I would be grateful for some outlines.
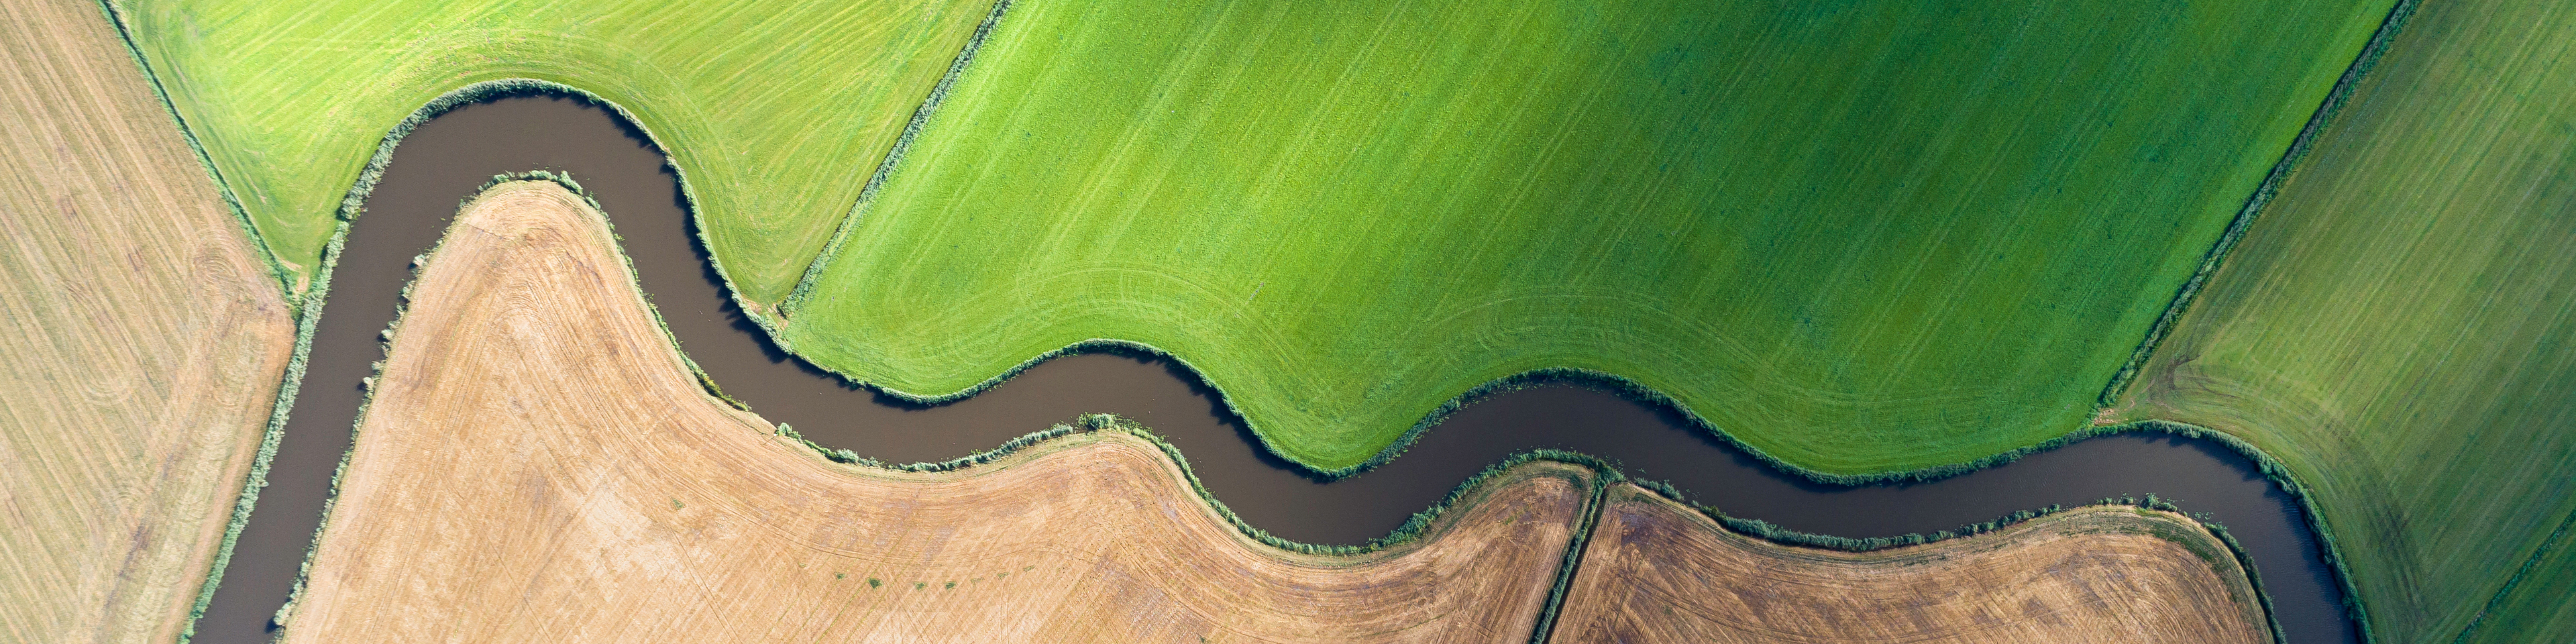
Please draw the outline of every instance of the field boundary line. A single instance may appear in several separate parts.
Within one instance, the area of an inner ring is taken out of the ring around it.
[[[189,608],[175,642],[189,644],[221,584],[239,539],[255,508],[278,449],[308,365],[311,345],[327,283],[299,289],[297,276],[285,268],[187,122],[134,37],[129,23],[113,0],[99,0],[97,4],[180,135],[188,145],[247,241],[251,242],[261,262],[266,266],[295,317],[296,337],[276,394],[271,398],[271,411],[249,469],[238,487],[221,539],[205,573],[198,582],[198,591]]]
[[[1609,490],[1629,477],[1616,468],[1603,469],[1596,466],[1586,503],[1577,520],[1574,533],[1570,539],[1560,563],[1557,576],[1539,614],[1529,641],[1533,644],[1547,644],[1553,640],[1554,629],[1571,586],[1578,572],[1606,504]]]
[[[2452,640],[2452,644],[2463,644],[2481,627],[2488,616],[2505,601],[2532,569],[2536,567],[2540,560],[2559,547],[2572,527],[2576,527],[2576,511],[2571,511],[2558,525],[2525,562],[2506,580],[2460,633]]]
[[[2216,274],[2247,231],[2349,101],[2363,79],[2376,68],[2422,0],[2397,0],[2297,135],[2202,260],[2202,264],[2182,286],[2126,362],[2097,397],[2098,408],[2115,408],[2136,376],[2189,311],[2204,287]],[[2340,589],[2347,618],[2354,624],[2361,642],[2379,642],[2351,571],[2320,507],[2282,464],[2254,446],[2224,432],[2161,420],[2148,420],[2189,428],[2218,440],[2255,459],[2267,477],[2296,500]],[[2271,600],[2267,592],[2263,598],[2268,612]]]
[[[292,303],[299,299],[298,276],[287,269],[268,243],[224,176],[175,104],[148,58],[140,48],[122,11],[115,6],[114,0],[96,0],[129,53],[141,70],[145,80],[210,178],[225,205],[247,237],[254,245],[261,260],[279,284],[283,295]]]
[[[2238,242],[2345,105],[2361,80],[2375,68],[2421,0],[2397,0],[2381,23],[2337,81],[2273,167],[2246,200],[2214,245],[2205,253],[2200,266],[2182,286],[2125,363],[2099,395],[2097,406],[2111,407],[2191,307],[2200,291],[2221,267]],[[2364,641],[2375,641],[2365,634]]]
[[[914,111],[897,137],[864,184],[854,203],[787,295],[776,305],[778,316],[784,319],[801,308],[848,237],[862,219],[887,181],[891,179],[918,136],[945,101],[947,95],[970,67],[992,32],[1016,0],[995,0],[985,17],[978,24],[942,76]],[[784,349],[788,340],[782,328],[783,321],[773,321],[762,315],[748,315],[773,336]]]

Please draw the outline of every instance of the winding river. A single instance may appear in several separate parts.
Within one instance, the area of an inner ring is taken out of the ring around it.
[[[1929,533],[2053,504],[2078,505],[2111,496],[2156,494],[2229,527],[2255,562],[2289,642],[2354,642],[2356,630],[2340,609],[2342,598],[2295,501],[2264,479],[2250,461],[2216,442],[2143,432],[2101,437],[2032,455],[2012,464],[1932,482],[1858,487],[1824,485],[1778,470],[1693,427],[1676,413],[1589,389],[1557,385],[1507,393],[1467,406],[1384,467],[1336,482],[1323,483],[1263,450],[1196,374],[1164,361],[1095,353],[1051,360],[984,394],[929,408],[854,388],[778,350],[735,310],[695,241],[675,177],[643,136],[610,112],[570,98],[525,96],[465,105],[429,121],[406,138],[347,241],[311,350],[308,370],[265,489],[193,641],[225,644],[266,642],[275,634],[268,621],[287,596],[312,538],[361,400],[360,382],[382,356],[376,336],[392,319],[412,258],[434,246],[460,201],[495,173],[541,169],[571,172],[608,211],[648,293],[685,350],[719,385],[770,421],[789,423],[811,440],[889,462],[940,461],[979,451],[1083,413],[1111,412],[1137,420],[1179,447],[1211,493],[1250,523],[1290,540],[1355,544],[1385,534],[1486,465],[1514,452],[1549,446],[1603,456],[1642,478],[1666,480],[1701,504],[1803,531],[1852,537]]]

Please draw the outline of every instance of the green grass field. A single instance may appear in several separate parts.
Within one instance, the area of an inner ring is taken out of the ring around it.
[[[2475,642],[2576,642],[2576,539],[2562,537],[2545,552],[2542,544],[2576,509],[2576,11],[2576,5],[2532,0],[2426,2],[2384,58],[2133,386],[2125,415],[2195,422],[2242,436],[2286,462],[2321,504],[2382,642]]]
[[[284,3],[232,0],[119,3],[162,82],[273,251],[300,280],[312,277],[342,200],[387,131],[433,98],[474,82],[529,77],[580,87],[628,108],[666,145],[687,178],[716,252],[736,289],[755,302],[773,303],[785,295],[853,205],[862,186],[903,125],[991,7],[990,0],[890,0],[761,2],[629,2],[574,12],[542,2],[409,0]]]
[[[1032,357],[1092,337],[1144,342],[1192,362],[1286,456],[1326,470],[1363,464],[1448,399],[1494,379],[1546,366],[1600,369],[1663,391],[1755,447],[1799,465],[1836,473],[1881,472],[1968,461],[2082,428],[2102,389],[2389,9],[2384,1],[2017,5],[1937,2],[1549,3],[1278,4],[1153,1],[1025,2],[1015,6],[828,265],[788,307],[787,335],[800,353],[870,383],[933,397],[967,389]]]

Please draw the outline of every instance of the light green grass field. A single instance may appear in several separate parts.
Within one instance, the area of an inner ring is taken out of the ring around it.
[[[2389,9],[2387,1],[2265,1],[2205,4],[1865,2],[1395,3],[1037,2],[1016,5],[805,296],[791,299],[787,335],[800,353],[869,382],[925,396],[960,392],[1039,354],[1094,337],[1146,342],[1194,364],[1286,456],[1326,470],[1362,464],[1447,400],[1495,378],[1543,367],[1581,367],[1625,376],[1667,393],[1755,447],[1799,465],[1844,474],[1958,463],[2041,441],[2084,425],[2099,393]]]
[[[858,192],[899,131],[992,5],[989,0],[889,0],[759,2],[630,2],[572,10],[549,3],[500,0],[379,0],[288,3],[233,0],[119,3],[177,105],[272,249],[300,280],[312,277],[341,201],[387,131],[431,99],[474,82],[529,77],[579,87],[629,108],[663,144],[687,177],[714,248],[735,288],[755,302],[772,303],[784,296],[855,202]]]
[[[2451,642],[2478,621],[2467,642],[2576,642],[2576,547],[2565,537],[2544,553],[2542,543],[2576,508],[2576,250],[2576,5],[2542,0],[2427,1],[2195,305],[2131,390],[2125,415],[2200,423],[2242,436],[2289,464],[2322,506],[2382,642]],[[2497,594],[2528,565],[2513,593]]]

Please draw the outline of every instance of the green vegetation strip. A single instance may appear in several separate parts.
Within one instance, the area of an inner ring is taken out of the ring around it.
[[[2332,530],[2318,525],[2360,606],[2368,634],[2379,640],[2493,642],[2576,641],[2576,613],[2564,599],[2576,589],[2576,561],[2551,548],[2551,526],[2576,511],[2576,327],[2576,190],[2576,128],[2576,5],[2528,0],[2457,0],[2420,6],[2302,163],[2123,397],[2122,416],[2171,419],[2228,432],[2277,457]]]
[[[174,103],[148,58],[142,53],[126,19],[113,0],[100,0],[100,7],[139,66],[148,85],[163,102],[183,138],[197,156],[232,213],[294,307],[297,337],[260,443],[226,523],[225,530],[196,598],[191,602],[186,625],[180,632],[176,642],[186,644],[192,640],[197,622],[203,619],[222,581],[240,537],[258,501],[308,365],[311,343],[328,285],[321,285],[304,293],[296,293],[293,279],[246,211]]]
[[[121,8],[135,42],[275,256],[298,281],[313,278],[332,234],[335,203],[368,162],[370,140],[432,99],[464,86],[507,78],[535,79],[576,87],[634,108],[635,121],[665,138],[726,278],[747,300],[767,304],[783,297],[854,203],[863,178],[990,8],[990,0],[614,2],[575,10],[531,0],[342,0],[292,5],[244,0],[130,3]]]
[[[2453,640],[2454,644],[2466,642],[2485,623],[2488,616],[2497,612],[2529,573],[2546,557],[2554,552],[2562,543],[2571,526],[2576,526],[2576,513],[2571,513],[2560,522],[2543,543],[2497,591],[2466,628]]]
[[[117,31],[119,38],[142,71],[147,84],[176,124],[179,132],[213,181],[214,186],[226,206],[242,227],[248,240],[259,253],[259,258],[288,295],[294,295],[299,277],[294,275],[279,261],[275,250],[269,246],[266,238],[214,163],[164,86],[140,48],[126,19],[113,0],[97,0],[102,11]]]
[[[1466,1],[1377,7],[1205,2],[1018,2],[805,284],[784,305],[786,346],[825,367],[917,401],[965,396],[1037,357],[1107,339],[1188,357],[1277,453],[1326,473],[1346,473],[1385,457],[1449,401],[1496,380],[1551,367],[1620,375],[1671,397],[1760,452],[1821,474],[1866,475],[1969,462],[2082,428],[2099,397],[2388,14],[2389,2],[2021,6],[1882,1],[1843,11],[1800,3],[1570,5]]]
[[[2105,388],[2099,399],[2100,405],[2112,407],[2159,345],[2169,334],[2247,230],[2336,115],[2349,100],[2353,90],[2375,66],[2413,12],[2419,0],[2398,0],[2349,67],[2344,71],[2326,97],[2254,193],[2248,197],[2219,240],[2206,253],[2198,270],[2186,281],[2125,364]]]

